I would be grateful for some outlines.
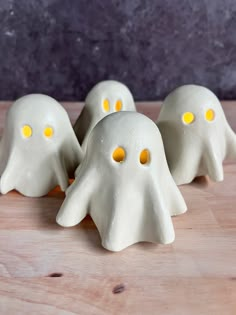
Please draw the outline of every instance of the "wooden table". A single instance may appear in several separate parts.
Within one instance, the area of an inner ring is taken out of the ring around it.
[[[25,198],[15,191],[0,197],[0,315],[53,314],[115,314],[202,315],[206,314],[219,315],[236,314],[236,162],[225,162],[225,179],[223,183],[199,182],[180,187],[188,206],[188,212],[183,215],[173,218],[176,234],[176,241],[170,245],[157,245],[145,243],[134,245],[118,253],[111,253],[101,247],[98,233],[91,219],[87,217],[78,227],[64,229],[56,225],[55,218],[65,195],[57,189],[44,198]],[[157,117],[160,105],[159,103],[138,104],[138,109],[153,119]],[[224,102],[224,109],[231,125],[236,131],[236,102]],[[81,110],[81,104],[75,103],[64,103],[73,123]],[[0,105],[0,127],[2,130],[5,112],[11,103],[3,102]]]

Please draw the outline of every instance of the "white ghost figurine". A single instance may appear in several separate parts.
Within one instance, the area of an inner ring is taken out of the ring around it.
[[[92,218],[100,233],[103,247],[112,251],[119,251],[135,243],[144,241],[167,244],[173,242],[175,236],[171,216],[186,212],[186,205],[169,171],[166,160],[161,136],[154,122],[140,113],[127,111],[109,115],[99,122],[90,135],[85,157],[77,171],[75,180],[66,192],[66,197],[57,216],[57,223],[65,227],[77,225],[88,213]]]
[[[65,190],[68,185],[69,174],[72,174],[82,159],[82,151],[74,132],[68,116],[64,108],[55,100],[49,96],[38,94],[33,94],[22,97],[14,102],[7,113],[5,125],[0,144],[0,191],[3,195],[14,189],[26,196],[34,197],[43,196],[56,186],[60,185],[61,189]]]
[[[195,85],[185,85],[176,89],[166,97],[161,109],[157,124],[161,133],[170,170],[177,185],[186,184],[192,182],[195,177],[208,175],[214,181],[222,181],[224,177],[222,163],[225,158],[230,157],[236,157],[236,137],[228,123],[225,116],[221,105],[217,97],[208,89],[204,87]]]
[[[78,139],[81,144],[84,151],[86,150],[88,138],[90,133],[95,126],[101,119],[110,114],[114,112],[125,111],[136,111],[136,109],[133,97],[129,89],[123,84],[117,81],[107,80],[108,81],[103,81],[95,85],[88,94],[85,100],[85,105],[74,126],[74,129]]]

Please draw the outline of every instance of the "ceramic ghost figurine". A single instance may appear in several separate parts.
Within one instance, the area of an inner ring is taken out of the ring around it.
[[[176,89],[165,98],[157,123],[163,139],[166,155],[170,170],[175,181],[178,185],[189,183],[197,176],[208,175],[214,181],[222,181],[224,177],[222,163],[226,157],[236,157],[236,137],[229,125],[227,121],[220,103],[217,97],[208,89],[204,87],[195,85],[186,85]]]
[[[75,124],[74,129],[76,134],[79,141],[82,145],[82,149],[85,151],[86,149],[88,137],[91,131],[97,123],[99,121],[106,116],[114,112],[125,111],[136,111],[134,100],[132,95],[130,91],[125,85],[121,83],[116,81],[109,80],[107,81],[103,81],[95,85],[92,89],[88,94],[85,101],[85,105],[80,115]]]
[[[43,196],[56,186],[59,185],[63,191],[68,187],[68,176],[73,172],[80,162],[82,158],[82,152],[65,109],[55,100],[49,96],[38,94],[30,94],[19,99],[12,105],[7,113],[4,131],[0,144],[0,190],[3,195],[11,190],[15,189],[24,195],[32,197]]]
[[[102,245],[107,249],[113,251],[119,251],[135,243],[143,241],[154,242],[166,244],[173,242],[175,236],[171,216],[186,212],[186,205],[169,171],[166,160],[162,140],[158,128],[150,119],[140,113],[128,112],[113,113],[101,120],[93,130],[89,138],[88,145],[85,157],[77,171],[75,180],[66,192],[66,198],[57,216],[58,224],[67,227],[76,225],[88,214],[92,217],[99,231],[102,241]]]

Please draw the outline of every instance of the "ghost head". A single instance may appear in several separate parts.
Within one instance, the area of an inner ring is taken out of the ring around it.
[[[116,81],[109,80],[107,81],[103,81],[95,85],[92,89],[88,94],[85,101],[85,105],[78,119],[75,124],[74,129],[76,134],[79,141],[82,145],[83,150],[86,149],[88,137],[91,131],[97,123],[99,121],[106,116],[114,112],[125,111],[136,111],[134,102],[133,97],[130,91],[125,85],[121,83]]]
[[[63,107],[55,100],[49,96],[38,94],[31,94],[23,97],[17,100],[10,108],[7,114],[4,130],[0,145],[0,190],[3,195],[13,189],[15,189],[24,195],[33,197],[45,195],[56,186],[59,185],[63,191],[68,187],[68,177],[75,169],[78,165],[82,157],[81,149],[75,135],[68,116]]]
[[[96,125],[89,138],[87,150],[83,161],[77,171],[75,180],[66,192],[66,198],[57,216],[57,222],[61,225],[66,227],[76,225],[88,214],[92,217],[99,231],[102,241],[102,245],[107,249],[113,251],[119,251],[132,244],[142,241],[164,243],[171,243],[174,239],[174,233],[171,216],[186,212],[186,205],[170,174],[166,160],[162,140],[158,128],[148,117],[136,112],[121,112],[108,115]]]
[[[236,156],[236,138],[226,119],[220,103],[216,96],[208,89],[204,87],[195,85],[186,85],[176,89],[165,98],[157,123],[161,133],[170,170],[177,184],[182,184],[189,183],[197,176],[208,175],[213,181],[223,181],[223,170],[222,163],[225,158],[231,156]]]

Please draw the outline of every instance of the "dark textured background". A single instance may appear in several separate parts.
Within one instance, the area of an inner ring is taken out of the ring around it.
[[[83,100],[87,92],[96,82],[106,79],[117,79],[127,84],[133,92],[136,100],[152,100],[161,99],[176,86],[187,83],[194,83],[206,85],[224,99],[236,99],[236,0],[141,0],[56,0],[0,0],[0,99],[14,99],[24,94],[35,92],[46,93],[60,100]]]

